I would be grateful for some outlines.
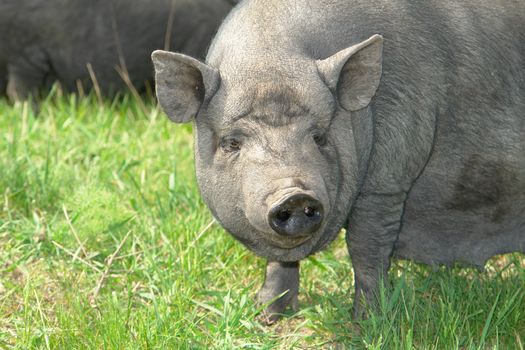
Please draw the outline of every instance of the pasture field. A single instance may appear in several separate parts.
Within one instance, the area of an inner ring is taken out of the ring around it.
[[[353,297],[353,274],[342,234],[327,250],[304,261],[301,266],[300,310],[294,314],[291,310],[279,324],[267,327],[255,320],[260,308],[252,301],[263,279],[263,260],[250,253],[215,223],[199,196],[194,176],[191,125],[176,126],[165,118],[152,98],[141,100],[128,95],[102,101],[91,95],[83,98],[54,91],[41,102],[37,119],[28,103],[12,105],[0,98],[0,349],[393,349],[523,349],[525,342],[525,258],[517,254],[492,258],[483,273],[473,269],[433,269],[405,261],[395,262],[390,274],[392,287],[381,294],[381,310],[361,322],[352,322],[350,313]]]

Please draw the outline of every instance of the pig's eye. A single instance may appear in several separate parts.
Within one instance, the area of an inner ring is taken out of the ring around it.
[[[326,145],[327,141],[326,135],[323,133],[315,133],[313,137],[315,143],[319,146],[321,146],[321,147]]]
[[[241,146],[241,142],[239,139],[230,137],[224,137],[220,142],[220,146],[223,151],[227,153],[237,152],[240,151]]]

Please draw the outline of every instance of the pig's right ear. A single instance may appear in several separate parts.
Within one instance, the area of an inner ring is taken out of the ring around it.
[[[336,95],[341,106],[348,111],[355,111],[364,108],[369,104],[379,85],[382,72],[382,56],[383,38],[379,35],[373,35],[368,39],[341,51],[323,60],[316,61],[318,70],[322,78],[328,86]]]
[[[157,98],[159,103],[172,122],[183,123],[191,121],[197,114],[203,102],[210,99],[215,93],[219,85],[220,78],[217,70],[195,59],[185,55],[159,50],[152,52],[152,59],[155,69],[155,85]]]

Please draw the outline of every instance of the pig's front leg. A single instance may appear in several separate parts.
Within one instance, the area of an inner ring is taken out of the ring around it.
[[[379,286],[381,282],[387,282],[387,275],[394,246],[399,234],[406,193],[402,192],[394,194],[376,194],[359,197],[350,217],[346,235],[346,239],[353,266],[355,279],[355,297],[353,314],[354,318],[361,318],[364,314],[366,306],[377,307]]]
[[[258,302],[261,304],[266,304],[280,295],[286,293],[267,306],[260,317],[263,322],[267,324],[273,324],[280,318],[288,306],[291,306],[293,310],[297,310],[298,304],[299,276],[299,262],[280,262],[271,261],[267,262],[265,281],[258,293]]]
[[[46,74],[49,73],[50,68],[46,51],[37,45],[33,46],[29,46],[24,49],[24,55],[7,65],[7,81],[6,92],[10,100],[14,102],[27,99],[31,95],[36,95],[44,82]]]

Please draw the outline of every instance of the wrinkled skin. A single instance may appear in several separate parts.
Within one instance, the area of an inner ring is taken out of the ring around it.
[[[141,92],[153,77],[150,56],[152,50],[165,48],[185,53],[202,59],[216,29],[234,4],[232,0],[111,0],[107,1],[91,0],[3,0],[0,4],[0,93],[6,93],[11,100],[25,99],[28,95],[37,93],[39,89],[48,88],[57,79],[67,91],[87,90],[91,88],[95,79],[102,93],[111,94],[132,84]],[[129,77],[129,83],[123,77],[126,73]],[[91,65],[92,74],[87,64]]]
[[[344,226],[347,230],[347,241],[355,274],[354,316],[362,314],[362,303],[373,302],[380,282],[386,278],[392,257],[406,258],[433,265],[457,262],[481,266],[493,255],[525,250],[525,59],[525,3],[492,0],[423,2],[346,0],[324,1],[247,0],[241,3],[224,22],[212,44],[205,63],[180,54],[158,51],[153,53],[158,101],[173,122],[195,122],[195,149],[197,177],[203,198],[222,225],[251,250],[268,260],[266,279],[258,299],[265,304],[289,290],[265,310],[270,323],[289,306],[296,306],[299,283],[299,260],[327,246]]]

